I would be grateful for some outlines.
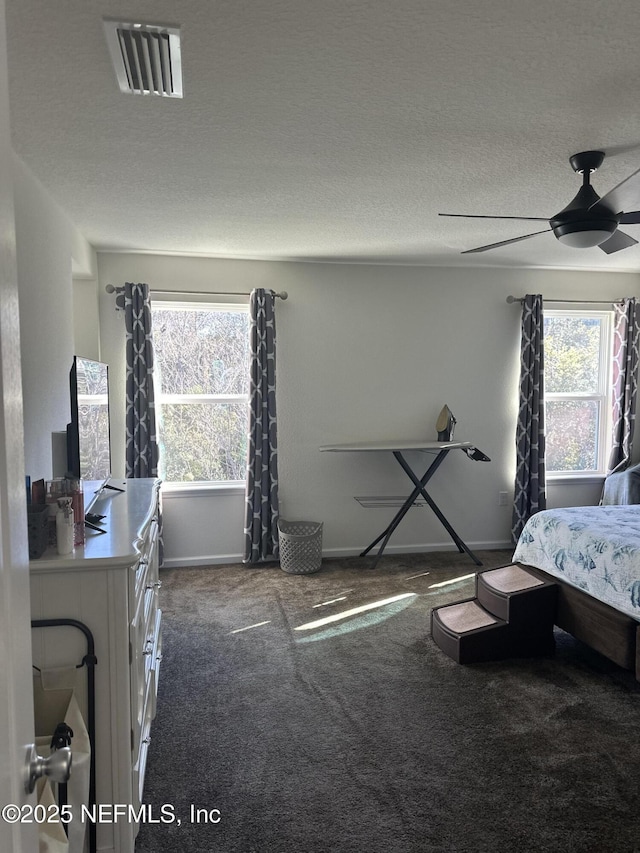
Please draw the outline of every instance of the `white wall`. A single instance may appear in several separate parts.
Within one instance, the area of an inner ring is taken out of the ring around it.
[[[434,498],[470,547],[509,547],[511,508],[498,506],[498,492],[507,490],[511,500],[515,463],[516,390],[519,365],[519,306],[506,304],[506,295],[540,291],[548,299],[609,299],[640,294],[639,275],[519,270],[480,270],[326,264],[281,263],[98,253],[101,353],[121,382],[118,399],[124,399],[124,320],[103,288],[109,283],[118,287],[126,281],[145,281],[155,290],[249,291],[258,286],[289,291],[289,300],[277,303],[279,456],[282,517],[324,521],[324,554],[358,553],[375,538],[393,514],[389,509],[363,509],[353,496],[405,495],[410,483],[391,455],[320,454],[322,444],[382,438],[435,438],[435,420],[445,402],[457,417],[456,437],[474,442],[493,459],[489,464],[471,462],[462,454],[451,454],[430,484]],[[168,563],[208,562],[242,556],[242,496],[205,496],[165,500],[166,550]],[[411,551],[453,547],[448,536],[428,509],[412,509],[394,535],[388,551]],[[596,503],[597,486],[556,486],[562,504]],[[115,416],[114,460],[124,459],[124,412]],[[551,486],[550,504],[556,499]]]
[[[100,362],[99,314],[98,287],[96,279],[74,278],[73,283],[74,344],[74,354]]]
[[[74,350],[74,308],[72,288],[72,267],[76,257],[78,269],[88,274],[92,250],[82,236],[21,159],[14,155],[14,185],[21,344],[25,450],[25,470],[34,479],[52,476],[51,432],[65,429],[70,417],[69,376]]]

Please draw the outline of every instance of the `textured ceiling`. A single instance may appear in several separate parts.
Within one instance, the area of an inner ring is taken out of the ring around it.
[[[145,0],[6,0],[12,120],[14,148],[96,248],[188,253],[227,257],[362,261],[448,265],[537,266],[640,271],[640,245],[609,256],[596,248],[581,250],[561,246],[550,233],[486,253],[462,256],[462,250],[539,230],[545,223],[473,221],[439,218],[438,212],[549,217],[566,205],[581,185],[567,158],[578,150],[603,149],[608,155],[592,182],[601,195],[640,166],[640,16],[637,0],[536,0],[385,0]],[[184,100],[120,94],[100,21],[113,16],[181,26]],[[640,224],[622,229],[640,241]]]

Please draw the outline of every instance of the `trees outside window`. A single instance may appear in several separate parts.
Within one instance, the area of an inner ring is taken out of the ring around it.
[[[157,417],[160,454],[159,474],[166,482],[219,482],[244,481],[246,476],[249,378],[249,318],[247,305],[185,303],[152,301]]]
[[[546,458],[547,474],[604,474],[610,446],[611,418],[611,334],[612,316],[610,312],[545,311],[544,324]]]

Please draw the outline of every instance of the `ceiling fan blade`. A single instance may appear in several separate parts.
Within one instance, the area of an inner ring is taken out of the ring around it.
[[[640,211],[630,211],[632,212],[623,213],[620,218],[620,224],[640,224]]]
[[[629,247],[638,243],[637,240],[618,230],[616,230],[613,235],[599,246],[605,253],[610,254]]]
[[[539,234],[546,233],[553,229],[545,229],[541,231],[507,240],[483,246],[462,252],[462,254],[475,253],[481,252],[518,242],[528,239]]]
[[[503,219],[518,220],[541,221],[548,222],[550,218],[533,217],[511,216],[476,215],[454,214],[444,213],[440,213],[437,215],[447,217],[467,218],[490,219]]]
[[[624,212],[627,210],[633,210],[637,207],[640,200],[640,168],[611,190],[594,204],[604,204],[610,208],[616,213]]]

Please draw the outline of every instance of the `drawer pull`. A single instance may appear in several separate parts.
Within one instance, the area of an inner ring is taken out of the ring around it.
[[[142,653],[145,656],[151,655],[153,652],[153,640],[149,639],[146,643],[145,648]]]
[[[151,740],[150,736],[149,737],[143,738],[141,742],[144,744],[150,744]]]

